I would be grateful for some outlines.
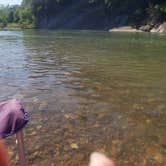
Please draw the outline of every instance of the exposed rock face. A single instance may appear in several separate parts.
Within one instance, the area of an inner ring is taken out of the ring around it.
[[[155,33],[153,32],[157,32],[157,29],[156,28],[152,28],[150,32]]]
[[[162,33],[166,32],[166,22],[165,22],[156,28],[151,29],[150,33],[151,32],[158,32]]]
[[[162,24],[161,24],[158,29],[158,32],[162,32],[160,33],[166,32],[166,22]]]
[[[149,25],[144,25],[146,26],[142,26],[138,29],[142,31],[149,32],[151,30],[151,26]]]

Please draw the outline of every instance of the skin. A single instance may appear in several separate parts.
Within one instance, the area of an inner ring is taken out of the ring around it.
[[[0,166],[9,166],[10,165],[9,162],[6,151],[5,152],[3,142],[4,141],[0,140]]]
[[[114,162],[107,157],[103,154],[96,152],[95,152],[91,154],[90,158],[90,162],[89,166],[115,166]]]

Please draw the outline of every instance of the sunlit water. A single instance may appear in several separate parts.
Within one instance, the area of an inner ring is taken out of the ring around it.
[[[166,35],[162,34],[134,33],[117,33],[82,31],[28,31],[0,31],[0,99],[4,100],[15,97],[20,98],[24,101],[26,107],[30,114],[30,121],[25,130],[26,159],[28,165],[51,166],[87,166],[89,154],[94,151],[100,151],[105,153],[114,159],[119,166],[162,166],[166,165],[166,73]],[[18,159],[14,139],[10,137],[7,141],[7,146],[13,165],[18,165]]]

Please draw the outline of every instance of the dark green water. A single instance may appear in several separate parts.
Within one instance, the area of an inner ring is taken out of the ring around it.
[[[14,97],[23,99],[26,107],[30,114],[30,120],[29,125],[25,128],[26,157],[28,165],[53,166],[53,165],[62,166],[82,166],[87,165],[89,154],[94,151],[102,151],[115,160],[119,166],[162,166],[166,165],[166,71],[166,34],[134,33],[117,33],[82,31],[28,31],[0,31],[0,99],[3,100]],[[13,139],[8,139],[7,145],[13,165],[17,165],[16,149]]]

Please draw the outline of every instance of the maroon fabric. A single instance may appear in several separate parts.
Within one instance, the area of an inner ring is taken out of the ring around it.
[[[0,103],[0,138],[4,138],[13,134],[14,134],[21,129],[27,124],[28,120],[28,115],[24,108],[24,107],[21,101],[16,99],[11,99],[13,100],[10,100],[3,102]]]

